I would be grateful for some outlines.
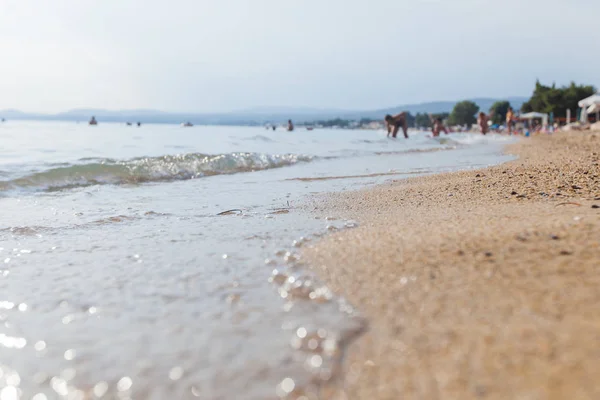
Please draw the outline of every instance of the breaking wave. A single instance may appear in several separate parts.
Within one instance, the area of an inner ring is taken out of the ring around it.
[[[300,162],[306,162],[313,161],[314,157],[303,155],[286,154],[278,155],[254,153],[233,153],[214,155],[195,153],[139,158],[128,160],[100,159],[80,159],[81,164],[70,164],[37,172],[11,180],[0,181],[0,191],[20,189],[46,190],[51,191],[85,186],[107,184],[131,184],[185,180],[217,175],[256,171],[276,168],[293,165]]]

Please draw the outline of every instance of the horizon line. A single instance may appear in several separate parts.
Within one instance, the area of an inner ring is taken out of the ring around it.
[[[56,112],[48,112],[26,111],[16,108],[10,108],[0,109],[0,113],[7,112],[14,112],[23,114],[43,116],[55,116],[72,112],[95,111],[99,111],[109,113],[140,112],[170,114],[190,114],[195,115],[226,114],[230,114],[250,112],[257,112],[274,113],[281,112],[276,109],[291,109],[287,112],[309,111],[314,112],[372,112],[394,108],[411,107],[439,103],[457,103],[461,101],[468,100],[474,101],[479,100],[493,100],[498,101],[504,99],[508,100],[513,99],[525,99],[529,96],[517,95],[512,96],[496,97],[470,97],[459,100],[435,100],[411,103],[407,103],[394,106],[389,106],[357,109],[357,108],[314,107],[312,106],[271,106],[267,105],[253,106],[225,111],[168,111],[150,108],[131,108],[115,109],[88,107],[83,106]],[[268,110],[270,108],[275,110]]]

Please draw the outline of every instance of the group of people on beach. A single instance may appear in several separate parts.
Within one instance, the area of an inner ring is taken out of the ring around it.
[[[385,116],[385,120],[387,131],[387,137],[391,137],[396,138],[401,127],[405,138],[408,138],[408,125],[406,112],[402,112],[393,116],[389,114]],[[444,124],[442,118],[438,116],[434,117],[431,113],[429,115],[431,122],[433,137],[438,137],[443,132],[448,135],[448,130]],[[486,135],[490,129],[490,125],[489,121],[493,118],[494,113],[493,111],[488,114],[479,111],[477,122],[483,135]],[[512,107],[509,107],[506,116],[506,124],[509,136],[513,134],[515,122],[515,116]]]
[[[490,121],[493,117],[494,113],[493,111],[488,115],[483,112],[479,113],[477,122],[480,128],[482,134],[484,135],[488,133],[490,129]],[[512,135],[513,133],[515,122],[515,116],[512,107],[509,107],[507,111],[506,118],[506,125],[509,135]]]

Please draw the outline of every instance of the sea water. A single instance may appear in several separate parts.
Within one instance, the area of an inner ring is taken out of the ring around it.
[[[410,139],[388,139],[383,131],[346,130],[272,131],[257,127],[184,127],[165,125],[128,126],[104,123],[94,127],[76,123],[10,121],[0,125],[0,399],[159,399],[172,398],[229,399],[314,398],[340,380],[345,347],[369,327],[359,308],[336,296],[305,268],[297,252],[303,245],[335,230],[354,228],[357,223],[305,211],[303,204],[319,202],[312,194],[355,189],[403,177],[487,166],[509,160],[501,148],[510,138],[456,133],[435,141],[424,132],[412,132]]]

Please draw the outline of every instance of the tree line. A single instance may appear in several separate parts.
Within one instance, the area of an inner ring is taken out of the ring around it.
[[[564,118],[568,109],[573,113],[577,110],[579,101],[596,93],[597,89],[591,85],[578,85],[572,81],[568,86],[557,87],[554,83],[550,86],[543,85],[537,80],[530,100],[522,104],[520,111],[524,113],[533,112],[552,114],[556,117]],[[480,108],[477,104],[469,100],[456,103],[451,113],[444,113],[432,114],[433,119],[440,118],[450,125],[468,126],[469,127],[477,122],[477,118]],[[492,123],[500,125],[505,122],[508,110],[511,106],[510,101],[496,101],[486,113],[492,114]],[[429,113],[417,113],[416,115],[406,112],[407,123],[409,127],[426,128],[431,128],[431,119]],[[353,121],[338,118],[334,120],[317,122],[323,126],[331,126],[348,127]],[[361,119],[358,126],[365,125],[376,120],[368,119]]]
[[[543,85],[537,80],[535,86],[533,93],[530,99],[521,105],[521,113],[536,112],[551,114],[555,117],[565,118],[568,109],[573,113],[577,110],[579,101],[596,93],[597,89],[591,85],[577,85],[574,81],[567,86],[557,87],[554,83],[550,86]],[[478,106],[474,103],[470,101],[463,101],[456,104],[448,119],[448,123],[452,125],[473,125],[476,121],[476,115],[480,111]],[[505,123],[507,111],[511,106],[508,101],[496,101],[487,112],[492,114],[492,122],[499,125]]]
[[[533,94],[530,100],[524,103],[521,108],[521,112],[530,112],[553,113],[555,117],[565,117],[567,108],[574,112],[577,110],[579,101],[596,93],[596,88],[591,85],[578,85],[573,82],[568,86],[557,88],[555,84],[548,86],[542,85],[538,79]]]

